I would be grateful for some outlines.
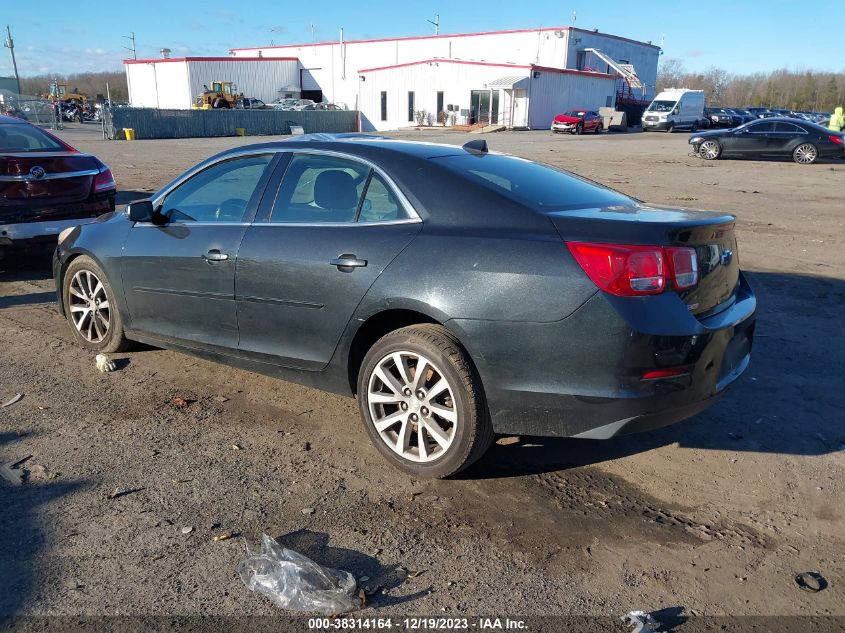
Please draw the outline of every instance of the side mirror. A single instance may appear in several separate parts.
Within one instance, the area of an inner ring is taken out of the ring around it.
[[[152,223],[156,225],[162,225],[167,224],[167,218],[163,215],[155,210],[150,200],[141,200],[130,203],[127,207],[128,218],[134,222],[145,222]]]

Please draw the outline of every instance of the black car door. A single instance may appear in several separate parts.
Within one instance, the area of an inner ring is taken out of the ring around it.
[[[740,128],[732,133],[726,138],[725,149],[735,153],[748,154],[762,154],[768,151],[770,141],[775,129],[775,123],[770,121],[759,121]]]
[[[240,348],[245,355],[271,363],[305,369],[319,369],[327,365],[355,309],[378,276],[422,228],[421,222],[400,192],[378,168],[352,158],[324,152],[299,151],[291,156],[272,204],[263,204],[259,216],[245,234],[237,262],[236,287]]]
[[[155,336],[209,346],[236,349],[238,338],[234,291],[235,269],[238,249],[249,220],[253,217],[268,177],[274,153],[255,153],[220,161],[196,173],[154,201],[156,208],[167,220],[164,225],[137,222],[130,231],[124,246],[121,269],[123,286],[132,329]]]
[[[770,152],[780,154],[791,154],[792,150],[807,136],[807,132],[797,125],[788,122],[778,121],[775,125],[775,129],[769,149]]]

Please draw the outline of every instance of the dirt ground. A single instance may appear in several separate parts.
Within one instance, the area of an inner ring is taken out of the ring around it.
[[[263,532],[322,563],[351,571],[370,594],[365,617],[585,615],[618,617],[634,608],[681,616],[794,615],[845,616],[845,325],[845,160],[806,166],[776,161],[724,160],[707,162],[688,156],[687,134],[642,134],[569,137],[539,131],[488,135],[491,148],[559,165],[650,202],[733,212],[738,218],[739,257],[759,297],[759,317],[752,366],[717,406],[687,422],[658,431],[602,442],[502,436],[483,460],[456,480],[417,481],[389,467],[367,440],[354,401],[170,352],[150,348],[119,356],[119,372],[96,372],[93,356],[72,344],[67,323],[54,311],[48,253],[32,253],[22,261],[0,262],[0,404],[20,392],[24,399],[0,411],[0,462],[18,462],[26,477],[19,487],[0,480],[0,617],[34,615],[274,615],[275,605],[245,588],[235,572],[247,542],[256,543]],[[108,142],[90,125],[65,130],[61,137],[110,164],[122,192],[120,202],[146,196],[190,166],[218,151],[244,142],[237,138]],[[818,594],[799,590],[793,577],[803,571],[820,571],[829,585]],[[461,144],[475,135],[407,131],[411,138]],[[183,410],[168,404],[175,394],[191,401]],[[229,531],[237,536],[216,543],[211,538]]]

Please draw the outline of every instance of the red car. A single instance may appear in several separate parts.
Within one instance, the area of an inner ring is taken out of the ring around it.
[[[598,112],[587,110],[570,110],[555,116],[551,126],[551,131],[556,133],[561,132],[567,132],[577,134],[587,131],[592,131],[598,134],[603,131],[603,118]]]
[[[27,247],[39,242],[55,242],[58,233],[67,228],[86,223],[99,216],[115,209],[116,184],[109,168],[93,155],[82,153],[40,127],[17,118],[0,115],[0,258],[6,249],[14,247]]]

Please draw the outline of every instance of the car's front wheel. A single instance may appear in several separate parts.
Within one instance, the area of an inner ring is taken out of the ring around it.
[[[698,152],[700,157],[706,160],[713,160],[718,159],[722,151],[721,145],[716,140],[707,140],[700,144]]]
[[[421,324],[400,329],[386,335],[375,343],[364,358],[358,381],[358,399],[367,432],[374,444],[387,460],[402,470],[414,476],[440,478],[455,474],[480,458],[492,442],[493,433],[480,380],[467,355],[459,343],[446,329],[439,325]]]
[[[578,123],[575,128],[575,129],[574,133],[577,135],[581,135],[583,131],[583,125],[582,123]]]
[[[114,294],[104,273],[94,260],[86,256],[80,256],[71,262],[63,278],[62,293],[65,314],[71,326],[75,341],[84,347],[93,351],[107,353],[127,350],[131,344],[124,334],[122,319],[114,300]]]
[[[793,152],[793,159],[796,163],[803,164],[812,164],[818,159],[818,150],[814,145],[807,143],[797,146]]]

